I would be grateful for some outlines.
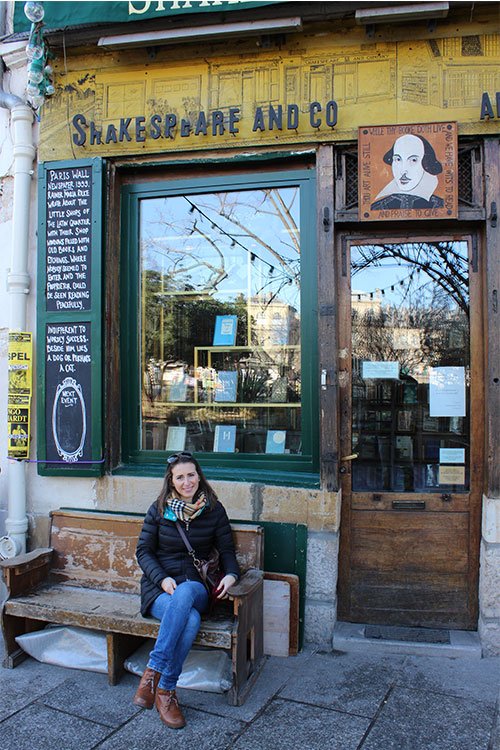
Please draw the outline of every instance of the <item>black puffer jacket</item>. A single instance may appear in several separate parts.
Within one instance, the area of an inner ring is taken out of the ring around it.
[[[165,577],[171,577],[178,583],[188,580],[201,580],[174,522],[163,518],[154,502],[147,511],[136,549],[137,560],[143,572],[141,583],[141,614],[145,616],[154,600],[162,593],[161,582]],[[219,550],[222,567],[226,574],[241,575],[235,555],[232,532],[225,509],[218,501],[212,510],[206,510],[189,524],[184,526],[188,538],[199,559],[207,559],[213,546]]]

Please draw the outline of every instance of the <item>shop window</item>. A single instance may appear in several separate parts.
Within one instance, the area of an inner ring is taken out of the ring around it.
[[[311,382],[315,359],[311,297],[314,292],[315,263],[312,254],[311,173],[261,178],[257,184],[246,179],[228,184],[218,178],[211,185],[166,183],[155,189],[143,184],[125,188],[123,217],[127,216],[124,266],[127,276],[125,299],[127,327],[123,357],[137,369],[135,375],[124,380],[125,443],[130,461],[164,462],[165,453],[184,450],[202,455],[204,465],[246,465],[255,469],[279,465],[285,469],[301,471],[314,468],[315,407]]]

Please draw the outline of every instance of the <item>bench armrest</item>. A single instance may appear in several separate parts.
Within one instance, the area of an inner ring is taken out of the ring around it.
[[[5,583],[11,597],[24,593],[34,588],[40,583],[48,578],[53,552],[53,548],[40,548],[33,551],[0,561],[0,570],[2,571]]]
[[[242,576],[228,591],[228,595],[230,599],[238,598],[247,596],[250,594],[260,585],[264,575],[263,571],[258,569],[250,569],[242,575]]]

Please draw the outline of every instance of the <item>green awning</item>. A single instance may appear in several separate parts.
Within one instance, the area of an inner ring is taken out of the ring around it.
[[[49,0],[43,3],[45,14],[43,22],[47,29],[59,29],[91,24],[120,23],[138,21],[166,16],[171,17],[195,13],[222,12],[250,9],[273,4],[282,0],[132,0],[88,2]],[[16,1],[14,11],[14,33],[29,31],[31,24],[24,14],[24,2]]]

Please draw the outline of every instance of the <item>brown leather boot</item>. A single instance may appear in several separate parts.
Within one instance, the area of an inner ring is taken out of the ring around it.
[[[179,705],[175,690],[166,690],[159,688],[156,690],[155,704],[161,719],[168,727],[175,729],[180,729],[187,725],[181,709]]]
[[[161,676],[161,673],[147,667],[144,671],[140,681],[139,686],[135,694],[133,701],[134,704],[147,709],[152,709],[155,702],[155,695],[158,683]]]

